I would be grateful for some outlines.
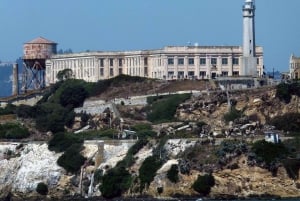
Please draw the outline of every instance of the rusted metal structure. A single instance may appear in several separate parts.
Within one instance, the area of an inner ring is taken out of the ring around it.
[[[39,37],[35,39],[24,44],[23,49],[24,53],[23,54],[23,63],[24,65],[22,77],[22,86],[21,90],[26,93],[28,89],[29,90],[32,90],[41,89],[45,87],[45,72],[46,64],[45,66],[46,59],[50,58],[53,54],[56,54],[57,43],[54,42],[41,37]]]

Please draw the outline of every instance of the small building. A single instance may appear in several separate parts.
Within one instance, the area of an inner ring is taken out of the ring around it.
[[[290,78],[293,79],[300,79],[300,57],[297,57],[292,54],[290,58],[289,66],[290,72]]]
[[[276,133],[271,131],[267,131],[269,132],[265,132],[265,141],[273,143],[280,143],[281,141],[280,136],[279,138],[279,134]]]

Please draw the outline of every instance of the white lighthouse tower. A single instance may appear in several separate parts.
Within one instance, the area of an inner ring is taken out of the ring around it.
[[[255,46],[256,48],[255,41],[255,0],[245,0],[245,3],[243,7],[243,59],[242,68],[240,74],[242,76],[248,76],[257,77],[257,70],[256,57]]]

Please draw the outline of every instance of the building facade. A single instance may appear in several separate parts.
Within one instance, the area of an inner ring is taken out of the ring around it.
[[[289,75],[291,79],[300,79],[300,57],[297,57],[293,55],[291,55],[289,64],[290,74],[291,75]]]
[[[128,51],[116,52],[110,51],[88,52],[83,53],[71,54],[52,55],[46,62],[46,83],[49,85],[56,82],[56,76],[58,72],[67,69],[71,69],[75,79],[82,79],[91,82],[95,82],[99,80],[108,79],[122,74],[136,76],[168,80],[179,79],[213,79],[219,77],[235,77],[239,76],[246,77],[261,77],[263,74],[263,48],[255,45],[255,5],[254,0],[245,0],[243,8],[243,46],[168,46],[158,50]]]
[[[59,71],[66,69],[71,69],[75,79],[82,79],[91,82],[96,82],[100,80],[112,78],[121,74],[168,80],[181,79],[213,79],[217,77],[222,77],[241,76],[243,57],[243,49],[239,46],[168,46],[162,49],[141,51],[103,52],[86,52],[82,53],[54,55],[49,59],[46,60],[46,81],[47,85],[54,84],[57,80],[56,76]],[[263,76],[263,51],[262,47],[256,47],[256,68],[258,77]]]

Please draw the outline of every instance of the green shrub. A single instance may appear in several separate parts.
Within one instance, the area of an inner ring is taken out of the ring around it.
[[[193,183],[192,188],[196,191],[202,195],[206,196],[207,195],[210,193],[211,189],[215,184],[215,180],[212,174],[208,174],[201,176],[199,175],[196,181]]]
[[[29,130],[25,127],[17,123],[6,123],[4,124],[0,124],[0,138],[5,139],[20,139],[25,138],[30,136]]]
[[[99,190],[101,191],[103,197],[108,198],[108,199],[121,196],[123,192],[127,191],[130,187],[132,180],[130,173],[123,167],[118,167],[120,168],[115,168],[108,170],[107,174],[104,175],[102,179],[102,185],[99,186]]]
[[[14,114],[16,109],[16,106],[11,104],[7,104],[5,108],[0,107],[0,115],[3,115]]]
[[[124,159],[117,164],[118,167],[122,166],[126,168],[128,168],[134,164],[135,160],[134,155],[138,153],[140,149],[142,149],[148,142],[147,140],[143,139],[139,139],[128,151]]]
[[[36,188],[36,192],[37,192],[42,195],[47,195],[48,193],[48,187],[45,183],[42,182],[38,183],[38,184]]]
[[[60,96],[60,104],[65,107],[68,106],[72,107],[73,108],[81,106],[83,103],[88,94],[84,86],[78,85],[80,86],[74,85],[65,88],[62,92]]]
[[[283,164],[288,174],[291,179],[295,180],[299,179],[300,160],[300,159],[287,159],[283,161]]]
[[[72,144],[64,153],[64,154],[59,157],[57,163],[60,166],[64,168],[67,172],[76,173],[80,170],[86,159],[86,158],[81,155],[80,152],[82,149],[82,144],[78,143],[74,144]]]
[[[289,85],[285,83],[279,83],[281,84],[277,85],[276,90],[277,88],[276,93],[276,97],[277,97],[281,100],[286,101],[284,102],[289,103],[291,99],[291,95],[289,91]]]
[[[149,156],[151,157],[147,157],[142,164],[139,170],[139,176],[141,183],[141,189],[142,189],[147,185],[149,186],[150,184],[153,180],[155,176],[157,171],[162,165],[163,164],[161,160],[158,158],[154,156]]]
[[[300,131],[300,113],[287,113],[283,115],[275,117],[271,120],[270,120],[269,124],[273,125],[274,126],[279,130],[290,131],[296,131],[294,132]]]
[[[267,164],[268,166],[277,161],[283,158],[289,154],[287,148],[283,145],[285,144],[279,143],[275,144],[275,143],[268,142],[264,140],[260,140],[255,142],[252,147],[252,152],[255,153],[256,160],[259,162],[263,162]]]
[[[178,165],[174,164],[173,164],[167,173],[167,177],[171,182],[176,183],[179,181],[178,170]]]
[[[36,107],[34,107],[26,105],[21,105],[16,108],[16,113],[18,117],[25,118],[35,118],[37,114],[36,111]]]
[[[36,111],[37,114],[36,121],[37,128],[41,131],[51,131],[54,133],[60,132],[64,131],[64,125],[66,121],[66,119],[70,110],[69,108],[65,108],[60,105],[56,103],[47,102],[37,106]]]
[[[174,116],[179,105],[181,103],[185,101],[190,98],[191,94],[178,94],[174,95],[161,96],[154,98],[156,97],[149,97],[148,96],[147,101],[150,105],[148,109],[147,115],[147,119],[152,122],[157,123],[162,122],[166,122],[174,120]]]
[[[232,107],[230,111],[228,113],[224,114],[224,119],[226,123],[227,121],[227,123],[231,121],[233,121],[237,119],[242,117],[243,113],[243,112],[238,110],[234,107]]]
[[[83,143],[83,140],[79,138],[74,134],[66,133],[55,133],[52,138],[49,140],[48,144],[48,148],[50,151],[61,152],[62,152],[68,149],[72,144]]]

